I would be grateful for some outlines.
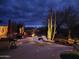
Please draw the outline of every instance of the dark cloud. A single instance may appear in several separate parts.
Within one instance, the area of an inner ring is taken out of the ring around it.
[[[8,0],[0,0],[0,5],[3,4],[7,4]]]
[[[64,8],[69,6],[69,5],[73,6],[76,10],[79,10],[79,0],[0,0],[0,18],[4,18],[9,19],[9,17],[11,17],[13,21],[14,20],[17,22],[23,22],[27,25],[28,24],[29,26],[30,22],[32,24],[41,24],[43,20],[45,20],[46,19],[48,15],[48,11],[50,8],[58,10],[63,10]]]

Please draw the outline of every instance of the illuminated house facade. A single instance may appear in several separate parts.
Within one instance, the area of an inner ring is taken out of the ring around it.
[[[5,37],[6,38],[8,31],[8,26],[7,22],[4,22],[4,21],[0,23],[0,38],[4,38]]]
[[[0,38],[6,37],[7,35],[8,30],[8,26],[0,26]]]
[[[24,27],[19,25],[14,22],[13,22],[10,20],[7,22],[4,21],[0,23],[0,38],[5,38],[9,35],[11,35],[15,33],[22,34],[23,36],[24,32]]]

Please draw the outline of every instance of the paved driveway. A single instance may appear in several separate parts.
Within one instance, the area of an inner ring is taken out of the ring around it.
[[[9,59],[60,59],[60,55],[59,57],[60,53],[61,53],[65,51],[71,51],[72,49],[72,47],[68,46],[61,45],[57,44],[54,43],[41,46],[39,46],[36,44],[31,44],[27,43],[29,44],[25,44],[15,49],[11,50],[8,54],[10,56]]]

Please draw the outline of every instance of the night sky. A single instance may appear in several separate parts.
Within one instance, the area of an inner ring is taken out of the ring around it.
[[[28,26],[33,25],[42,25],[43,24],[43,20],[44,22],[47,18],[48,14],[48,11],[51,7],[53,10],[57,10],[62,11],[62,10],[70,5],[74,7],[74,9],[78,11],[79,9],[79,0],[0,0],[0,19],[2,19],[6,21],[10,18],[12,18],[10,19],[19,23],[23,23]]]

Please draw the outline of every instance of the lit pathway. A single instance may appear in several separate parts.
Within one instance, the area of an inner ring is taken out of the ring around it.
[[[12,56],[9,58],[12,59],[60,59],[59,53],[60,54],[62,52],[67,51],[71,51],[72,49],[72,47],[68,46],[60,45],[53,43],[49,45],[37,46],[39,45],[32,44],[26,43],[28,44],[25,44],[15,49],[10,51],[8,55]]]

